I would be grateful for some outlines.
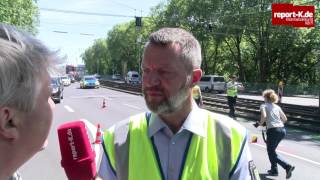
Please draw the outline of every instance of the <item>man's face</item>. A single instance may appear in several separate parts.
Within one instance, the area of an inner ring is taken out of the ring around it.
[[[41,149],[45,142],[49,133],[50,128],[52,123],[52,111],[54,104],[50,96],[51,93],[50,88],[50,82],[49,75],[44,75],[41,79],[42,85],[41,83],[40,91],[36,97],[36,103],[35,107],[31,112],[27,113],[20,113],[20,122],[19,131],[20,135],[19,141],[21,141],[21,148],[23,148],[25,153],[25,157],[28,158],[32,157],[33,155]]]
[[[147,105],[150,110],[154,112],[159,114],[166,113],[171,113],[181,109],[184,103],[190,95],[191,79],[191,74],[188,78],[188,74],[179,56],[180,52],[180,47],[177,45],[172,45],[165,47],[158,46],[154,45],[149,45],[145,50],[143,62],[142,67],[143,71],[142,82],[142,88],[144,97]]]

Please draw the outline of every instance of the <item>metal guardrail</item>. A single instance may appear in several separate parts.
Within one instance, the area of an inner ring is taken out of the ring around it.
[[[280,105],[286,114],[288,118],[287,125],[293,127],[297,128],[316,132],[320,132],[320,113],[317,107],[309,106],[305,106],[289,104],[284,104],[284,103]],[[237,101],[236,110],[237,116],[249,119],[255,121],[260,119],[260,105],[264,102],[260,100],[255,100],[242,98],[238,98]],[[208,109],[208,110],[220,113],[227,114],[229,110],[226,97],[207,93],[203,93],[204,108]],[[141,95],[141,85],[135,85],[117,82],[109,81],[100,81],[102,85],[112,89],[132,94]]]
[[[300,129],[304,129],[317,132],[320,132],[320,115],[317,107],[310,106],[306,106],[287,104],[282,104],[280,105],[287,116],[288,120],[287,125],[293,127],[299,128]],[[236,108],[237,116],[242,117],[248,118],[254,120],[260,120],[260,112],[259,108],[263,101],[247,99],[242,98],[238,98]],[[205,107],[210,110],[222,113],[227,114],[229,110],[227,103],[227,98],[222,96],[213,95],[209,96],[206,93],[203,98]]]

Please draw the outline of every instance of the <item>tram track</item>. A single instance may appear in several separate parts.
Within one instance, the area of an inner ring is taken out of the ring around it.
[[[311,106],[304,106],[298,105],[281,103],[283,104],[280,105],[288,118],[288,122],[285,124],[288,126],[320,133],[320,115],[317,107]],[[241,117],[255,121],[260,120],[260,105],[264,102],[260,100],[247,99],[243,98],[237,98],[236,113],[237,117]],[[204,108],[217,113],[228,114],[229,108],[227,102],[227,98],[224,96],[208,93],[203,93]],[[115,82],[111,81],[100,81],[101,85],[105,87],[124,92],[137,95],[141,95],[141,86]]]

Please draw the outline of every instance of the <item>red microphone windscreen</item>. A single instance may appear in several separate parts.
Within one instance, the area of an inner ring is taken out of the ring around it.
[[[89,137],[87,133],[86,127],[84,122],[80,121],[75,121],[71,122],[65,123],[58,127],[58,133],[61,155],[62,157],[61,164],[64,169],[69,180],[91,180],[96,174],[95,153],[92,148]]]

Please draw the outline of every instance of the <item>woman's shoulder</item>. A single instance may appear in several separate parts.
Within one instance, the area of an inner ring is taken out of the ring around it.
[[[282,108],[278,105],[274,103],[272,103],[272,106],[275,108],[280,109]]]
[[[260,109],[262,109],[266,108],[267,104],[265,103],[264,103],[260,105]]]

